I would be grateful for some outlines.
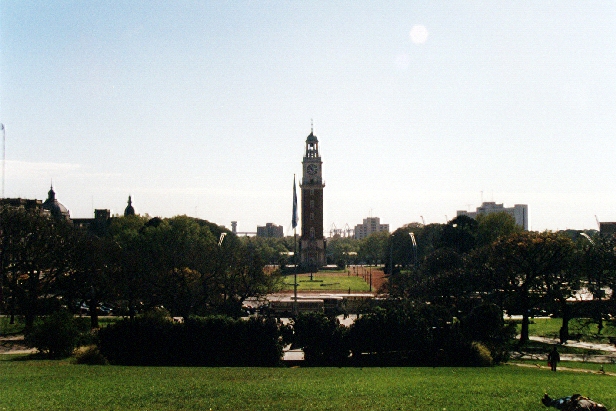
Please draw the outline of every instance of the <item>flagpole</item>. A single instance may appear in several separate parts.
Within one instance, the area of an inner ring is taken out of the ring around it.
[[[294,315],[298,315],[297,308],[297,285],[298,287],[297,278],[298,265],[297,262],[297,254],[296,233],[296,228],[294,228],[294,256],[295,260],[294,279]]]
[[[293,194],[293,207],[292,224],[294,232],[294,260],[295,264],[294,271],[294,292],[293,313],[296,317],[298,313],[297,306],[297,285],[298,287],[297,278],[298,265],[297,256],[297,243],[296,239],[297,215],[297,203],[296,186],[295,175],[294,173]]]

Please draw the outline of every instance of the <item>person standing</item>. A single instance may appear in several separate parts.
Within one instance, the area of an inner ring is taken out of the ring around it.
[[[551,370],[555,372],[557,369],[557,364],[560,360],[560,356],[557,350],[556,346],[554,346],[552,350],[548,355],[548,363],[551,367]]]

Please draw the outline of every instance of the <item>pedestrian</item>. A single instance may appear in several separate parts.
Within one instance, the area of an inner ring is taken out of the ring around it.
[[[551,369],[554,373],[557,369],[557,364],[560,360],[560,356],[557,350],[556,346],[554,346],[552,350],[548,355],[548,365],[550,365]]]

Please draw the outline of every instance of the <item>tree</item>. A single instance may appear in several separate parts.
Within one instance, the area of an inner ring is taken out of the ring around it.
[[[448,222],[443,228],[439,246],[452,248],[457,252],[461,254],[468,253],[477,246],[477,238],[478,222],[472,218],[464,215],[461,215]]]
[[[241,310],[242,304],[248,297],[260,298],[281,288],[281,278],[278,271],[271,274],[264,273],[264,264],[256,250],[238,243],[225,245],[224,242],[219,248],[219,257],[222,263],[216,271],[214,279],[218,291],[216,297],[218,302],[214,305],[218,312],[236,317],[242,314]]]
[[[388,257],[388,241],[389,233],[385,231],[382,231],[374,233],[361,240],[359,247],[358,255],[359,261],[364,261],[371,265],[375,265],[379,262],[385,261]]]
[[[139,304],[148,298],[148,279],[152,262],[146,254],[147,244],[143,234],[146,229],[146,224],[154,226],[147,217],[135,216],[120,217],[112,220],[109,230],[114,244],[113,253],[119,266],[114,277],[118,299],[124,301],[131,321],[135,317]]]
[[[113,251],[115,246],[110,237],[101,237],[80,229],[74,229],[71,234],[74,246],[70,261],[70,269],[67,274],[58,278],[55,288],[57,293],[63,296],[70,307],[74,307],[83,302],[87,302],[89,309],[91,328],[98,328],[98,308],[100,303],[106,299],[115,300],[114,275],[119,267]]]
[[[0,208],[0,238],[2,253],[0,260],[2,264],[3,283],[7,286],[11,297],[10,306],[11,320],[13,320],[18,305],[25,317],[25,325],[28,330],[32,328],[35,318],[42,311],[41,296],[50,296],[54,284],[57,279],[68,272],[70,268],[70,257],[74,243],[70,234],[74,228],[65,220],[56,220],[38,210],[28,210],[7,206]]]
[[[488,245],[501,237],[505,237],[509,235],[523,231],[522,227],[516,224],[514,217],[505,212],[496,212],[498,213],[483,214],[477,215],[477,246],[483,246]]]
[[[242,302],[248,297],[258,297],[275,289],[277,276],[264,273],[264,263],[256,243],[240,241],[237,237],[223,228],[206,221],[185,216],[177,216],[166,219],[136,220],[132,217],[118,218],[127,220],[112,223],[110,230],[117,244],[121,260],[118,282],[122,297],[128,304],[130,317],[134,316],[138,304],[143,303],[145,307],[164,306],[174,316],[204,315],[213,312],[240,315]]]
[[[474,268],[481,274],[485,283],[490,284],[493,292],[498,293],[504,293],[506,298],[504,302],[510,309],[522,315],[522,325],[520,342],[526,342],[528,338],[529,317],[533,308],[540,300],[546,296],[548,283],[553,293],[559,278],[570,268],[571,256],[573,248],[569,238],[550,232],[521,232],[509,236],[499,238],[486,249],[485,259],[478,259],[482,265]]]
[[[349,237],[341,237],[337,236],[329,240],[327,244],[327,257],[329,262],[337,265],[342,268],[346,267],[350,263],[354,262],[357,253],[359,249],[359,241]]]
[[[596,298],[595,311],[595,320],[597,321],[599,334],[602,332],[605,313],[604,301],[606,288],[609,287],[613,290],[616,282],[616,238],[598,235],[591,237],[586,234],[586,237],[581,236],[578,241],[578,245],[580,249],[580,265],[585,278],[586,283],[593,296],[594,301]]]

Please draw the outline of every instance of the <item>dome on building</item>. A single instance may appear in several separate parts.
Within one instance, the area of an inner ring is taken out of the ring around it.
[[[60,219],[64,218],[65,219],[70,219],[70,214],[68,209],[55,198],[55,193],[52,185],[48,193],[48,197],[42,205],[43,210],[47,210],[54,218]]]
[[[126,208],[125,209],[124,214],[125,218],[127,216],[133,216],[135,215],[135,211],[132,205],[132,200],[130,195],[129,194],[128,200],[128,204]]]
[[[306,142],[309,143],[317,143],[318,141],[317,137],[314,135],[312,131],[311,131],[310,135],[307,138]]]

